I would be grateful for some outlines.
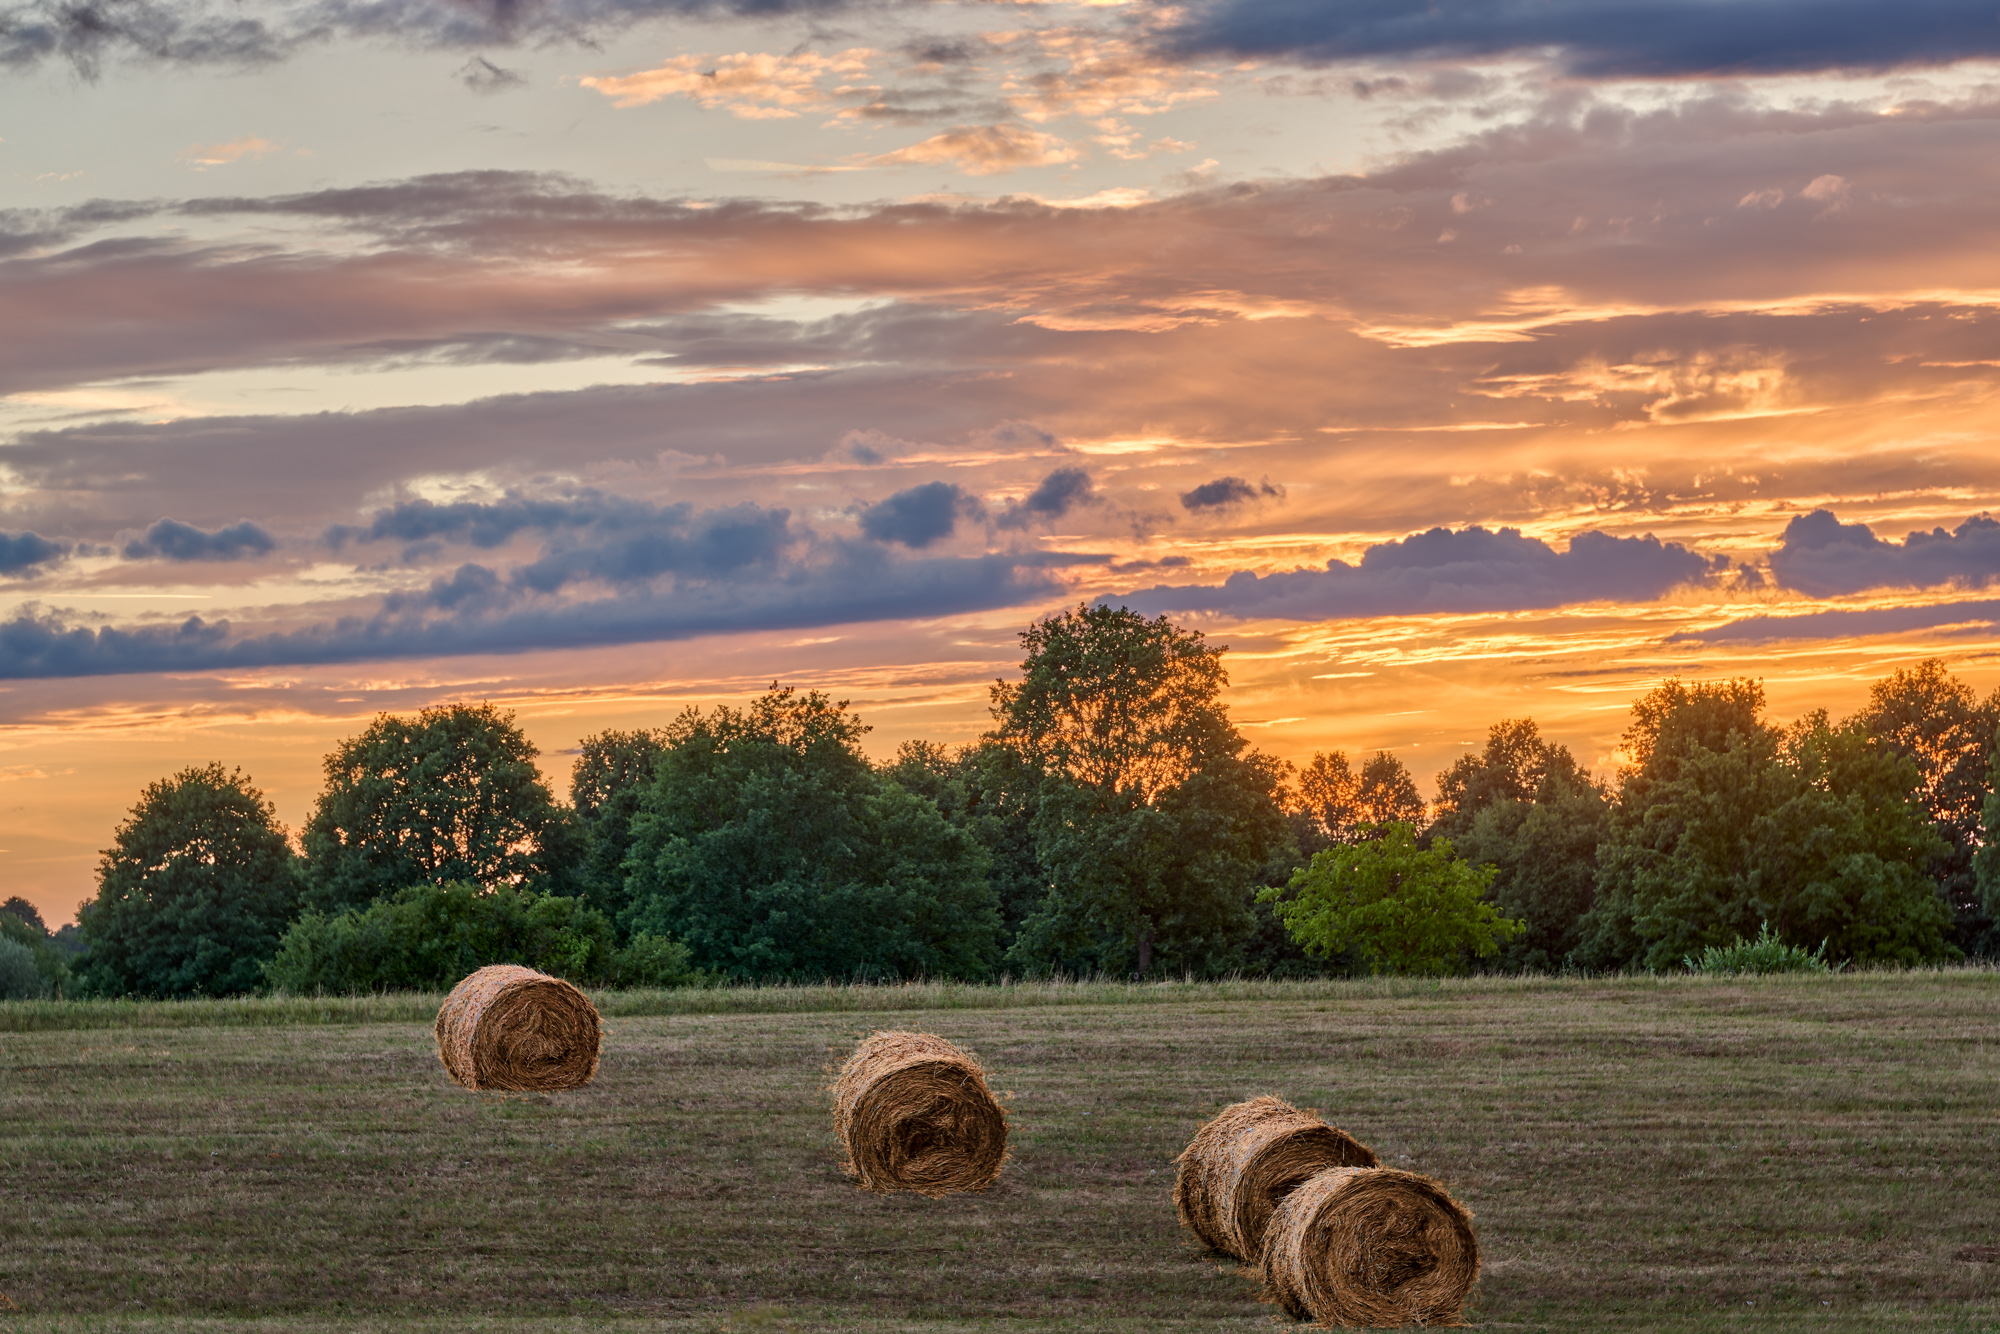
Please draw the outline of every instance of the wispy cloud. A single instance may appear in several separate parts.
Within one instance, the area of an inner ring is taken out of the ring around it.
[[[280,150],[282,146],[261,137],[245,135],[222,143],[192,146],[179,154],[179,160],[199,171],[231,165],[244,160],[256,161]]]

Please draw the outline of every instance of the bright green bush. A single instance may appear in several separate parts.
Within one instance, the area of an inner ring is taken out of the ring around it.
[[[332,916],[309,911],[287,932],[265,974],[269,985],[280,992],[346,994],[388,991],[446,989],[480,966],[513,962],[580,983],[668,987],[698,980],[688,969],[686,947],[664,937],[640,935],[626,950],[616,950],[610,920],[580,900],[505,885],[490,891],[462,882],[414,885],[364,907]]]
[[[1699,955],[1689,954],[1683,957],[1683,965],[1691,972],[1715,975],[1789,973],[1794,972],[1830,972],[1831,967],[1826,958],[1827,942],[1823,941],[1817,950],[1809,952],[1802,947],[1785,943],[1764,923],[1755,941],[1746,941],[1740,936],[1726,946],[1709,945]]]
[[[1524,923],[1502,917],[1486,896],[1496,872],[1492,866],[1474,866],[1455,856],[1450,840],[1437,837],[1427,849],[1418,846],[1412,825],[1396,822],[1373,827],[1373,838],[1320,852],[1293,876],[1288,888],[1264,890],[1259,900],[1276,902],[1286,929],[1308,954],[1320,958],[1353,949],[1377,972],[1440,974],[1463,970],[1471,957],[1488,958],[1525,929]]]

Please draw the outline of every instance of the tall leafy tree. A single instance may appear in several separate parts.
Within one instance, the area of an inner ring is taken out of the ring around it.
[[[1462,756],[1437,779],[1440,793],[1431,835],[1449,838],[1464,859],[1496,868],[1490,896],[1503,914],[1526,923],[1524,931],[1506,943],[1495,962],[1503,970],[1556,971],[1582,941],[1582,922],[1594,901],[1597,846],[1609,828],[1609,804],[1605,793],[1589,778],[1567,748],[1543,739],[1533,719],[1510,719],[1493,725],[1481,753]]]
[[[331,913],[367,904],[380,896],[416,884],[462,881],[486,887],[548,880],[562,873],[571,850],[565,820],[535,764],[537,749],[507,714],[488,704],[460,704],[425,708],[414,718],[383,714],[362,734],[343,742],[325,761],[326,786],[303,833],[311,906]]]
[[[148,786],[99,862],[99,893],[81,914],[81,935],[88,949],[79,982],[97,994],[166,997],[239,994],[256,987],[299,900],[296,859],[272,806],[244,775],[213,765],[186,770]]]
[[[1995,914],[1983,899],[1973,863],[1983,844],[1982,811],[1992,786],[1988,775],[1996,757],[1996,731],[2000,731],[2000,690],[1982,700],[1939,659],[1929,659],[1872,685],[1868,705],[1855,719],[1878,744],[1911,761],[1919,773],[1916,794],[1946,847],[1929,868],[1954,919],[1954,937],[1963,949],[1983,953],[2000,952]]]
[[[1505,802],[1532,803],[1551,792],[1591,786],[1588,776],[1565,746],[1544,740],[1533,718],[1507,719],[1491,726],[1482,752],[1461,756],[1437,777],[1439,794],[1434,813],[1433,831],[1455,838],[1464,835],[1481,811]]]
[[[935,803],[878,774],[858,748],[865,728],[842,701],[776,688],[744,710],[687,711],[668,729],[655,780],[631,826],[629,929],[671,936],[689,947],[695,967],[738,979],[977,977],[987,973],[997,952],[998,923],[983,850],[970,834],[946,820]]]
[[[1393,822],[1421,823],[1426,807],[1406,766],[1390,752],[1380,750],[1356,771],[1343,751],[1317,753],[1300,772],[1291,796],[1294,813],[1305,817],[1307,840],[1320,847],[1352,842],[1371,834],[1380,826]]]
[[[1359,819],[1363,825],[1380,825],[1399,822],[1420,825],[1425,821],[1426,808],[1411,773],[1400,759],[1389,751],[1379,751],[1362,766],[1357,778],[1356,803]]]
[[[1945,938],[1950,920],[1924,869],[1941,845],[1913,794],[1918,780],[1915,765],[1874,745],[1860,726],[1833,727],[1822,713],[1786,732],[1764,722],[1762,686],[1752,680],[1689,688],[1677,680],[1666,683],[1637,702],[1623,749],[1635,762],[1625,773],[1609,836],[1599,851],[1599,893],[1578,952],[1578,961],[1597,968],[1635,962],[1660,969],[1707,947],[1754,936],[1766,922],[1786,942],[1813,947],[1825,941],[1832,959],[1909,964],[1939,961],[1958,954]]]
[[[1253,927],[1250,906],[1267,852],[1286,835],[1276,798],[1282,777],[1275,761],[1250,753],[1219,696],[1226,681],[1220,653],[1199,634],[1125,609],[1085,605],[1024,630],[1022,680],[997,683],[992,689],[993,743],[1012,752],[1036,783],[1034,826],[1038,857],[1051,882],[1042,906],[1025,924],[1010,956],[1028,967],[1067,961],[1150,971],[1157,953],[1180,967],[1205,966],[1239,948]]]
[[[656,778],[659,762],[669,746],[668,733],[655,729],[627,731],[610,730],[583,739],[572,772],[570,800],[583,839],[575,879],[579,896],[617,922],[629,905],[625,862],[631,847],[631,822]]]

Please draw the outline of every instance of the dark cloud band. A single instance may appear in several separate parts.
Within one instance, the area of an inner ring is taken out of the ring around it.
[[[1058,587],[1038,564],[998,556],[913,561],[884,558],[877,549],[845,548],[821,565],[796,567],[768,580],[682,583],[668,589],[645,588],[587,601],[551,605],[502,596],[501,578],[479,566],[466,567],[433,584],[428,594],[391,600],[373,617],[351,617],[284,633],[244,634],[228,622],[208,623],[196,617],[171,626],[87,627],[51,613],[28,611],[0,625],[0,680],[302,665],[666,641],[713,633],[802,628],[989,609],[1049,598]]]
[[[1346,617],[1436,613],[1463,613],[1544,608],[1599,600],[1652,601],[1676,586],[1701,580],[1713,573],[1710,563],[1679,544],[1663,543],[1652,537],[1622,538],[1595,532],[1578,534],[1563,553],[1512,528],[1438,529],[1368,548],[1357,566],[1332,559],[1323,570],[1304,569],[1268,575],[1238,573],[1219,586],[1154,587],[1131,595],[1129,605],[1147,612],[1212,612],[1241,617],[1276,617],[1317,620]]]
[[[1553,48],[1567,73],[1584,78],[1663,77],[1791,73],[1846,68],[1873,69],[1939,64],[2000,54],[2000,26],[1991,0],[1916,0],[1888,7],[1875,0],[1468,0],[1421,4],[1399,0],[1215,0],[1194,6],[1167,38],[1168,49],[1183,58],[1210,55],[1269,57],[1319,63],[1360,60],[1476,60]]]

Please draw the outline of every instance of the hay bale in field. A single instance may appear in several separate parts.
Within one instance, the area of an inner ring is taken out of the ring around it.
[[[588,998],[570,983],[518,965],[492,965],[473,972],[453,989],[438,1012],[434,1030],[439,1057],[452,1079],[467,1089],[547,1092],[576,1088],[588,1084],[598,1070],[602,1021]]]
[[[1179,1158],[1174,1198],[1180,1222],[1210,1247],[1250,1263],[1257,1259],[1268,1221],[1278,1202],[1304,1180],[1330,1167],[1376,1167],[1378,1157],[1367,1147],[1310,1111],[1303,1111],[1274,1096],[1267,1095],[1229,1106],[1199,1129]]]
[[[848,1156],[842,1168],[864,1188],[876,1192],[907,1190],[934,1198],[953,1193],[983,1191],[998,1177],[1006,1154],[1006,1114],[987,1087],[984,1071],[971,1055],[937,1035],[899,1031],[879,1031],[862,1041],[841,1069],[833,1085],[835,1130]]]
[[[1479,1261],[1471,1214],[1434,1181],[1415,1173],[1380,1168],[1338,1168],[1324,1171],[1298,1186],[1279,1203],[1266,1235],[1260,1266],[1269,1294],[1293,1317],[1322,1325],[1350,1327],[1455,1326],[1464,1324],[1462,1306],[1478,1277]]]

